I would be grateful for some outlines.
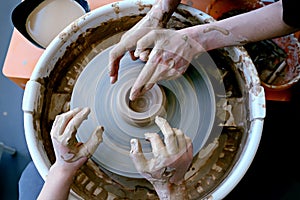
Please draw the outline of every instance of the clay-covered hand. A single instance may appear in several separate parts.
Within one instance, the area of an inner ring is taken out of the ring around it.
[[[139,57],[143,56],[143,52],[147,49],[153,46],[147,62],[140,73],[131,90],[129,99],[133,100],[140,95],[151,89],[155,83],[161,80],[175,79],[184,73],[187,69],[190,63],[195,56],[203,52],[204,48],[189,35],[187,31],[181,30],[159,29],[161,30],[153,30],[146,35],[138,41],[136,49],[134,53],[135,57]]]
[[[137,59],[133,53],[138,40],[151,31],[151,30],[156,29],[164,28],[169,20],[169,19],[180,2],[180,0],[156,0],[154,4],[147,14],[135,25],[123,35],[119,43],[116,44],[110,52],[109,57],[109,71],[111,79],[111,83],[115,83],[118,78],[118,73],[120,61],[126,52],[129,51],[132,59],[135,60]],[[149,49],[144,49],[144,51],[139,53],[139,58],[144,61],[146,61],[148,57],[149,53]]]
[[[55,153],[56,159],[55,163],[50,167],[48,174],[42,189],[37,199],[40,200],[45,200],[52,199],[61,200],[68,199],[71,185],[78,170],[87,160],[90,155],[92,155],[102,140],[103,127],[97,127],[94,132],[86,143],[77,142],[75,136],[77,132],[77,129],[81,124],[87,117],[90,112],[90,108],[76,108],[63,114],[57,115],[54,122],[50,133]]]
[[[126,52],[129,51],[130,54],[132,59],[135,60],[138,58],[135,58],[133,54],[137,41],[145,35],[150,31],[157,28],[161,28],[162,23],[159,23],[159,19],[157,18],[152,18],[149,12],[145,17],[144,17],[133,27],[125,33],[122,36],[120,42],[117,43],[110,52],[109,55],[109,74],[111,79],[111,83],[115,83],[117,81],[118,77],[118,73],[120,61]],[[149,53],[148,50],[146,50],[140,54],[140,59],[145,60]]]
[[[184,185],[184,176],[188,169],[191,164],[193,157],[193,148],[192,144],[191,139],[184,134],[180,129],[172,128],[170,126],[166,119],[160,117],[156,117],[155,120],[156,123],[160,128],[164,136],[164,144],[160,137],[157,133],[146,133],[145,135],[146,139],[150,141],[152,149],[153,154],[153,158],[147,160],[143,152],[139,140],[135,139],[131,139],[131,147],[130,156],[138,172],[150,182],[152,183],[155,188],[161,199],[164,199],[164,196],[175,196],[180,194],[175,193],[174,187],[178,187],[180,185]],[[184,195],[182,190],[179,199]]]
[[[79,127],[82,123],[88,116],[90,112],[90,108],[76,108],[65,113],[61,114],[56,117],[51,130],[51,135],[55,153],[56,157],[56,162],[75,162],[79,159],[83,157],[90,157],[94,153],[98,146],[102,141],[102,134],[104,130],[102,126],[97,127],[88,140],[84,143],[78,142],[75,136]]]

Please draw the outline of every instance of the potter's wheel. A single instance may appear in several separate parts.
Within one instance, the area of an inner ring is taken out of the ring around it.
[[[142,178],[136,170],[129,156],[131,138],[138,138],[142,145],[143,150],[147,158],[151,158],[151,147],[149,142],[144,139],[144,133],[149,132],[158,132],[162,136],[159,129],[153,121],[156,114],[166,118],[172,127],[179,128],[192,139],[194,147],[194,155],[200,150],[209,138],[215,118],[215,99],[212,85],[207,75],[200,66],[189,68],[185,75],[175,80],[165,81],[161,81],[156,85],[146,94],[131,105],[128,98],[130,89],[144,64],[141,60],[133,61],[127,53],[121,61],[118,81],[114,84],[110,84],[108,72],[108,56],[111,46],[101,52],[89,62],[78,78],[73,91],[71,101],[71,108],[88,106],[92,109],[88,119],[79,127],[77,136],[79,141],[85,142],[96,126],[102,125],[105,129],[103,136],[103,141],[94,154],[92,158],[100,167],[123,176],[135,178]]]
[[[56,159],[50,135],[52,125],[57,115],[77,106],[89,106],[92,112],[78,130],[78,140],[84,142],[97,125],[103,125],[105,129],[103,141],[93,156],[75,175],[70,193],[70,199],[143,199],[152,200],[158,198],[152,185],[145,179],[140,178],[128,155],[130,147],[129,140],[133,137],[140,139],[147,156],[151,156],[150,144],[144,140],[144,133],[150,131],[159,131],[155,124],[149,124],[149,116],[157,114],[164,115],[173,127],[179,128],[192,138],[194,146],[194,159],[185,177],[189,199],[223,199],[239,182],[249,167],[258,147],[262,131],[265,114],[265,96],[254,64],[243,47],[231,47],[209,51],[213,63],[202,58],[194,62],[197,69],[189,67],[184,77],[171,81],[160,81],[155,90],[144,99],[134,105],[139,114],[127,110],[126,96],[132,80],[136,77],[143,64],[139,61],[132,61],[127,54],[122,60],[119,81],[114,85],[110,84],[107,67],[108,49],[119,41],[122,34],[136,24],[149,10],[153,2],[144,1],[121,1],[101,7],[78,19],[53,40],[40,58],[25,88],[22,106],[24,113],[24,129],[28,148],[41,177],[46,180],[50,168]],[[209,15],[189,6],[180,3],[166,27],[178,29],[215,21]],[[148,97],[155,101],[145,104]],[[215,75],[219,71],[219,78]],[[158,105],[153,107],[150,103]]]

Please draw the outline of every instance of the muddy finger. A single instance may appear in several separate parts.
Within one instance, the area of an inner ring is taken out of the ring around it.
[[[166,153],[165,146],[160,137],[157,133],[146,133],[145,136],[146,140],[150,141],[152,149],[152,152],[155,158],[159,156],[167,154]]]
[[[59,140],[64,143],[61,144],[70,146],[75,145],[72,143],[76,143],[75,139],[75,135],[77,132],[78,127],[81,125],[84,120],[86,120],[90,112],[90,109],[88,108],[83,108],[80,112],[76,113],[73,118],[70,119],[63,133],[60,137]]]
[[[81,108],[76,108],[74,109],[56,116],[55,120],[52,126],[51,135],[52,137],[56,138],[63,134],[67,125],[72,118],[83,109]]]
[[[132,160],[137,170],[137,171],[141,172],[145,167],[147,162],[147,160],[144,155],[142,149],[141,145],[138,139],[131,139],[130,144],[131,146],[130,157]]]
[[[166,119],[162,118],[163,117],[156,116],[155,121],[157,125],[158,125],[162,132],[164,136],[164,140],[166,147],[168,153],[172,155],[177,153],[178,151],[178,145],[176,135],[173,130],[171,126],[169,124]]]
[[[152,76],[152,75],[155,70],[156,65],[150,60],[145,64],[145,65],[141,71],[131,89],[129,98],[131,99],[129,100],[134,100],[143,93],[144,89],[144,87],[148,81]]]
[[[178,146],[178,147],[180,151],[185,150],[186,150],[187,147],[186,138],[183,132],[179,129],[173,128],[173,130],[176,135]]]

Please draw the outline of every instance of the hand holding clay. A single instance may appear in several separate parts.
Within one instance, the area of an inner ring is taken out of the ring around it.
[[[184,73],[187,69],[190,63],[194,57],[204,51],[201,45],[190,37],[186,32],[179,30],[179,31],[164,29],[159,30],[154,30],[149,33],[143,37],[138,41],[136,49],[134,53],[135,57],[143,57],[143,52],[152,46],[154,46],[145,65],[142,70],[134,84],[131,90],[129,99],[133,100],[140,95],[152,88],[152,87],[157,81],[162,80],[174,79],[178,77]]]
[[[162,199],[186,199],[187,195],[185,188],[184,176],[188,169],[193,159],[193,148],[191,139],[184,134],[181,130],[175,128],[171,128],[168,122],[164,118],[156,117],[155,122],[160,128],[164,136],[164,144],[157,133],[146,133],[145,135],[146,139],[150,141],[154,158],[147,160],[143,153],[139,140],[135,139],[131,139],[131,147],[130,156],[133,161],[138,172],[150,182],[152,183],[161,200]]]
[[[90,112],[90,108],[76,108],[72,110],[57,116],[52,126],[51,135],[53,143],[57,161],[62,160],[68,162],[74,162],[83,157],[90,157],[95,151],[98,146],[102,141],[102,134],[104,130],[102,126],[97,127],[90,137],[86,143],[77,142],[75,137],[78,128],[85,119],[86,119]]]

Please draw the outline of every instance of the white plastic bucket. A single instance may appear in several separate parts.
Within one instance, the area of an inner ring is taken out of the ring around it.
[[[112,31],[116,33],[128,30],[134,24],[150,9],[153,1],[123,1],[110,4],[94,10],[75,21],[63,30],[50,44],[40,58],[25,89],[23,100],[24,122],[26,140],[32,159],[41,175],[45,180],[51,165],[54,161],[54,156],[49,135],[52,121],[57,114],[68,110],[73,88],[80,74],[88,63],[100,52],[93,52],[92,47],[99,45],[98,39],[104,41]],[[237,185],[248,169],[254,157],[260,141],[265,113],[265,101],[264,90],[261,86],[255,67],[247,53],[241,46],[221,49],[231,63],[232,67],[229,71],[235,79],[228,79],[239,93],[226,100],[231,107],[231,115],[234,119],[234,124],[224,125],[226,134],[222,132],[217,145],[210,145],[206,154],[196,152],[196,160],[193,164],[194,169],[189,171],[186,177],[190,184],[191,199],[222,199]],[[79,171],[72,186],[70,198],[83,199],[108,199],[121,198],[134,199],[142,196],[145,199],[156,199],[155,193],[149,184],[143,180],[134,178],[123,178],[117,174],[98,167],[94,160],[89,160],[85,167]],[[175,13],[175,17],[194,23],[197,19],[200,23],[208,23],[214,21],[210,16],[196,9],[181,4]],[[113,44],[103,44],[108,47]],[[202,185],[205,181],[210,184]],[[126,23],[120,19],[127,19]],[[225,167],[221,167],[222,162]]]

